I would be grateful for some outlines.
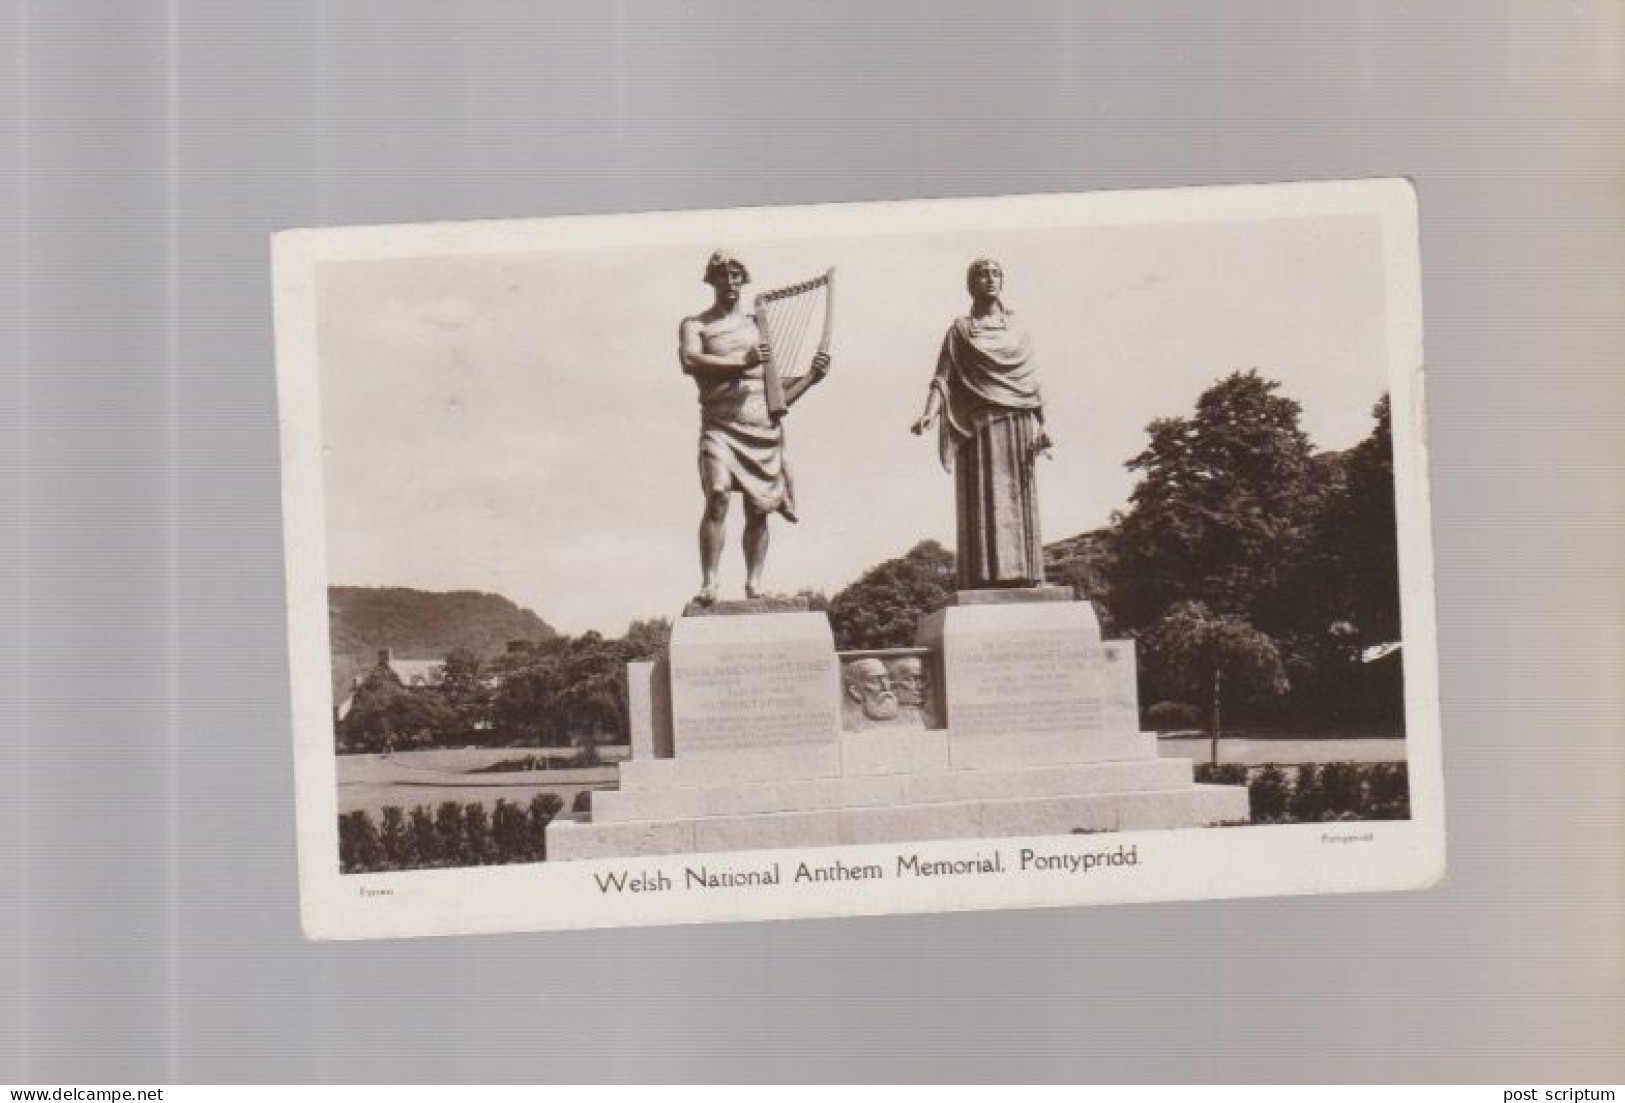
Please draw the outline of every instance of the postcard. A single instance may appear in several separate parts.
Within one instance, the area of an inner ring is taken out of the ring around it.
[[[1417,196],[1407,180],[1366,180],[1068,195],[1043,195],[286,231],[273,240],[301,910],[310,938],[362,938],[1035,907],[1427,888],[1446,871],[1426,449]]]

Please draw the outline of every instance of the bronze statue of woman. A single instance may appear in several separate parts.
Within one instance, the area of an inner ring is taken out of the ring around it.
[[[958,583],[961,589],[1038,586],[1043,583],[1043,556],[1034,468],[1036,457],[1052,446],[1044,425],[1042,401],[1029,334],[1001,299],[1005,274],[997,260],[974,260],[966,275],[972,301],[969,314],[955,320],[945,336],[923,413],[911,429],[918,436],[940,423],[940,451],[943,467],[955,476],[956,490]]]

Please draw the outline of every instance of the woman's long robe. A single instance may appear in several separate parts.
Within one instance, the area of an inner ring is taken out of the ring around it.
[[[1042,435],[1041,398],[1029,336],[1009,313],[983,319],[959,318],[945,336],[932,386],[943,396],[940,447],[943,466],[955,475],[956,489],[958,582],[962,589],[1039,585],[1043,579],[1043,555],[1034,471],[1035,445]]]

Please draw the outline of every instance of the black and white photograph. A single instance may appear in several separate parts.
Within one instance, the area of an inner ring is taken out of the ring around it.
[[[478,927],[496,912],[538,926],[1182,896],[1420,886],[1443,872],[1420,410],[1415,201],[1403,180],[1090,196],[1060,196],[287,233],[277,246],[290,582],[307,923],[317,933],[377,932]],[[494,872],[467,913],[434,898],[423,871]],[[390,895],[347,927],[312,906],[332,892],[353,903],[386,884]],[[496,903],[538,877],[570,887],[520,915]],[[1303,853],[1266,871],[1245,848],[1291,839]]]
[[[1625,279],[1625,4],[1605,0],[844,2],[509,0],[18,0],[6,6],[0,514],[7,518],[0,861],[0,1098],[190,1101],[286,1088],[357,1096],[516,1095],[542,1085],[1107,1085],[1160,1099],[1271,1085],[1419,1085],[1476,1103],[1618,1100],[1625,1067]]]

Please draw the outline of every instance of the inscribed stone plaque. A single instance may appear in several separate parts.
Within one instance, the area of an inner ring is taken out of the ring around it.
[[[1105,648],[1110,647],[1118,659],[1123,644],[1101,645],[1093,612],[1086,602],[950,607],[930,616],[921,626],[922,639],[941,648],[949,726],[957,736],[1000,733],[1046,734],[1099,732],[1107,726],[1109,704],[1120,704],[1123,682],[1107,675]]]
[[[828,620],[822,613],[774,613],[750,616],[683,617],[674,625],[669,653],[674,741],[676,756],[741,754],[814,745],[836,746],[840,727],[836,659]]]
[[[998,769],[1046,763],[1072,763],[1155,758],[1155,744],[1139,731],[1133,643],[1125,641],[1101,642],[1092,608],[1086,602],[947,607],[921,623],[921,640],[941,648],[953,769]]]

